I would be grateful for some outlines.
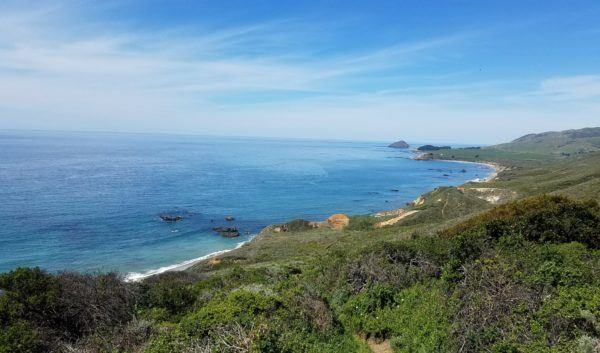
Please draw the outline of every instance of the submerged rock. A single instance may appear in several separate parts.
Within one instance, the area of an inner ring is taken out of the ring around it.
[[[176,222],[184,219],[183,218],[183,217],[179,215],[160,215],[160,217],[163,221],[168,222]]]
[[[218,233],[222,236],[230,238],[237,237],[240,235],[239,230],[235,227],[216,227],[212,228],[212,230]]]

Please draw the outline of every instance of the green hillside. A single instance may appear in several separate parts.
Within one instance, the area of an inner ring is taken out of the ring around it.
[[[568,149],[593,145],[595,129],[584,129],[518,139],[511,143],[488,148],[435,151],[428,158],[494,162],[505,167],[493,181],[438,188],[425,194],[401,212],[412,212],[392,225],[378,227],[378,223],[395,218],[394,214],[354,216],[344,230],[303,227],[304,222],[291,222],[288,232],[265,232],[241,248],[200,263],[183,272],[166,273],[138,283],[122,283],[115,274],[87,275],[69,273],[50,274],[38,269],[19,269],[0,276],[0,352],[145,352],[149,353],[268,352],[495,352],[594,353],[600,349],[600,151],[566,155]],[[557,144],[558,136],[570,136],[568,145]],[[539,148],[524,147],[537,142]]]
[[[591,152],[600,150],[600,126],[593,128],[583,128],[585,129],[546,132],[537,134],[529,134],[521,137],[509,143],[493,146],[493,148],[500,150],[516,152],[523,152],[543,154],[564,154],[571,155]]]

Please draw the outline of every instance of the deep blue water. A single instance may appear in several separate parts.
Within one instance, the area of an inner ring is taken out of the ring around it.
[[[0,273],[21,266],[38,266],[53,271],[61,270],[142,272],[178,263],[235,246],[268,224],[298,218],[321,220],[334,213],[362,214],[399,207],[434,187],[460,184],[468,180],[486,176],[491,170],[481,165],[433,161],[412,161],[409,152],[385,147],[385,143],[235,138],[169,135],[12,132],[0,132]],[[215,234],[211,228],[224,225],[236,225],[244,234],[238,238],[228,239]],[[184,220],[170,224],[162,221],[159,215],[164,213],[183,214]],[[228,215],[236,217],[232,223],[223,219]]]

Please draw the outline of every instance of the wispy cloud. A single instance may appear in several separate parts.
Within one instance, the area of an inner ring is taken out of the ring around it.
[[[550,111],[534,107],[543,95],[546,99],[591,98],[600,96],[600,76],[557,77],[542,81],[535,94],[523,91],[530,101],[512,106],[500,106],[504,99],[516,93],[505,88],[516,81],[468,81],[473,72],[451,70],[414,73],[412,69],[431,62],[445,63],[459,60],[467,47],[483,41],[487,32],[470,30],[417,39],[413,38],[377,47],[335,50],[335,35],[320,35],[340,29],[298,18],[283,19],[223,27],[180,26],[142,31],[119,22],[95,21],[90,15],[90,6],[119,6],[115,3],[99,5],[88,1],[74,7],[72,3],[49,2],[43,5],[24,7],[15,2],[12,7],[0,5],[0,127],[59,128],[154,131],[162,130],[194,132],[278,135],[298,131],[300,136],[311,132],[315,137],[359,137],[367,130],[371,138],[389,136],[391,130],[410,127],[415,135],[428,129],[429,124],[419,126],[424,121],[434,122],[448,134],[452,131],[452,119],[476,126],[485,113],[488,120],[504,117],[504,123],[497,123],[499,130],[509,119],[539,119],[572,109],[569,105]],[[319,130],[320,125],[336,126],[350,119],[353,124],[339,135],[333,130]],[[387,131],[377,130],[375,121],[390,126]],[[594,105],[589,114],[597,111]]]
[[[578,76],[557,77],[549,78],[541,82],[540,89],[540,93],[560,99],[575,99],[600,98],[600,75],[576,75]]]
[[[290,28],[298,27],[298,20],[263,23],[234,28],[226,28],[200,33],[184,28],[159,32],[139,33],[112,31],[90,32],[72,24],[63,17],[53,20],[52,16],[58,13],[57,7],[35,9],[3,16],[12,19],[0,28],[0,39],[4,45],[0,49],[0,65],[5,91],[9,82],[19,81],[21,85],[33,84],[39,88],[49,84],[74,85],[73,89],[92,87],[97,91],[103,89],[110,91],[117,87],[140,91],[156,90],[199,93],[198,99],[210,99],[211,94],[246,91],[352,91],[361,90],[360,86],[352,85],[343,80],[353,75],[397,68],[409,64],[424,54],[432,55],[435,51],[455,45],[465,38],[462,34],[397,44],[369,52],[312,57],[306,55],[300,50],[289,50],[290,43],[301,43],[305,36]]]

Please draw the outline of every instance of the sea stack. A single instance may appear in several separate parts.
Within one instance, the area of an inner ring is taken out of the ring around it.
[[[409,148],[409,144],[406,142],[402,140],[395,142],[389,145],[388,146],[388,147],[393,148],[400,148],[404,149]]]

